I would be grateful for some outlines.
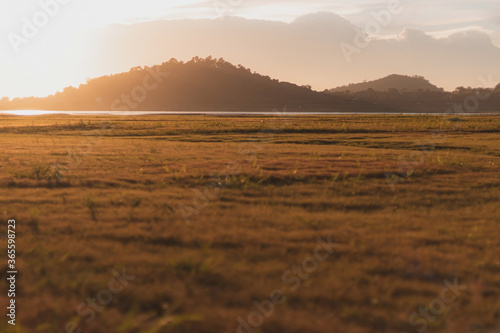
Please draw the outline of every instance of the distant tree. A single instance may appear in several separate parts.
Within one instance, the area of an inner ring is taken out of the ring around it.
[[[70,86],[65,88],[64,88],[63,92],[64,94],[68,94],[77,93],[78,91],[78,89],[72,86]]]

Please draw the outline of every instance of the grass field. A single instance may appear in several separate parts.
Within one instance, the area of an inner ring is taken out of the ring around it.
[[[2,283],[0,332],[193,332],[463,332],[500,332],[500,259],[499,216],[500,116],[355,116],[261,117],[151,116],[147,117],[55,116],[26,117],[0,116],[0,213],[2,217],[1,272],[7,272],[6,220],[16,218],[17,284],[17,325],[13,327],[5,322],[7,280]]]

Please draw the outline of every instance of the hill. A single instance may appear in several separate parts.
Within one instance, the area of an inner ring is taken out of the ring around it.
[[[422,76],[409,76],[393,74],[384,78],[372,81],[370,81],[334,88],[329,91],[334,92],[348,91],[355,92],[364,91],[370,89],[377,91],[385,91],[391,89],[396,89],[400,91],[416,91],[420,90],[425,91],[442,91],[444,90],[432,84]]]
[[[206,58],[202,59],[196,57],[185,63],[173,59],[160,65],[151,67],[136,67],[125,73],[101,77],[89,80],[77,88],[69,87],[60,92],[45,98],[26,98],[0,101],[0,109],[86,110],[119,111],[139,110],[146,111],[247,111],[254,110],[265,111],[286,106],[289,111],[334,111],[369,110],[377,107],[369,103],[352,100],[311,90],[310,87],[302,87],[289,83],[283,82],[255,73],[240,65],[235,66],[221,59]]]
[[[431,84],[422,77],[394,75],[375,81],[354,84],[324,92],[313,91],[310,86],[299,86],[258,74],[240,65],[235,66],[223,59],[201,58],[196,57],[186,63],[172,59],[157,66],[135,67],[128,72],[91,79],[77,88],[69,86],[62,91],[44,98],[31,97],[10,99],[6,98],[0,99],[0,110],[20,110],[115,111],[261,111],[283,110],[286,105],[288,112],[450,112],[450,106],[455,105],[468,112],[498,112],[500,103],[500,90],[492,94],[487,89],[458,87],[454,92],[446,92]],[[471,105],[463,104],[478,93],[488,97]]]

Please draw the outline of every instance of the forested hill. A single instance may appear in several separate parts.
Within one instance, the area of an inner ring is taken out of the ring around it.
[[[86,110],[117,110],[200,111],[248,111],[252,110],[271,111],[275,108],[280,109],[286,106],[289,111],[345,111],[374,109],[377,107],[372,104],[314,91],[307,87],[302,87],[289,83],[282,82],[254,73],[241,65],[235,66],[221,59],[206,58],[202,59],[196,57],[188,62],[180,62],[174,59],[157,66],[149,67],[136,67],[125,73],[101,77],[89,80],[77,88],[69,87],[53,95],[43,98],[4,99],[0,101],[0,109]]]
[[[401,91],[443,91],[443,89],[437,87],[421,76],[409,76],[393,74],[383,78],[372,81],[367,81],[331,89],[331,92],[339,92],[346,91],[357,92],[372,89],[376,91],[384,91],[394,89]]]

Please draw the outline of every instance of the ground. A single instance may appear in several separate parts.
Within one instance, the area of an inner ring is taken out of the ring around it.
[[[259,117],[157,116],[125,117],[51,115],[38,117],[0,116],[0,215],[3,221],[1,244],[2,272],[7,272],[6,220],[16,218],[17,279],[16,283],[17,325],[13,327],[1,319],[1,332],[267,332],[500,332],[500,265],[499,214],[500,116],[287,116]],[[0,297],[1,309],[7,307],[7,283],[3,282]]]

